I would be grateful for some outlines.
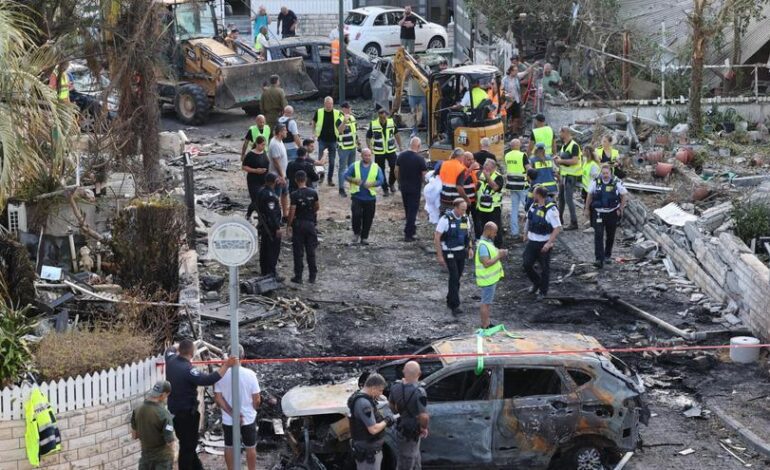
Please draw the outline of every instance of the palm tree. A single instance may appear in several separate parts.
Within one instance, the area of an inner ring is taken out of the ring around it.
[[[62,175],[67,165],[67,155],[72,133],[77,130],[75,105],[58,101],[56,92],[49,87],[41,74],[54,68],[58,60],[54,47],[36,45],[31,39],[37,32],[31,19],[32,11],[11,0],[0,0],[0,208],[4,207],[7,200],[19,188],[42,174]]]

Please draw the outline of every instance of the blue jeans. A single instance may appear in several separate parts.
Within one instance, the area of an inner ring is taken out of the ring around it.
[[[420,123],[425,123],[427,126],[427,102],[426,97],[422,95],[416,96],[408,95],[408,102],[411,110],[414,114],[415,109],[419,106],[421,107],[421,116],[420,120],[415,120],[414,126],[412,130],[412,134],[416,134]]]
[[[338,150],[339,160],[338,183],[340,189],[344,189],[345,180],[344,176],[348,167],[353,164],[356,160],[356,149],[340,149]]]
[[[325,149],[328,149],[328,169],[327,182],[330,183],[333,181],[334,170],[336,157],[337,146],[337,142],[333,141],[329,142],[318,139],[318,154],[319,158],[323,158],[323,153]],[[341,166],[339,171],[344,173],[344,170]]]
[[[527,190],[519,190],[517,191],[510,191],[511,197],[511,219],[510,224],[511,236],[520,236],[518,219],[519,209],[523,204],[526,197]]]

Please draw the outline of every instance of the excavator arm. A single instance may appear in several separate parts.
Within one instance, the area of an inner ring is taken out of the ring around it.
[[[430,96],[429,91],[429,82],[423,70],[415,60],[403,47],[399,47],[393,59],[392,68],[393,66],[393,81],[394,97],[391,111],[391,115],[398,113],[400,110],[404,85],[409,74],[417,80],[423,92],[426,97]]]

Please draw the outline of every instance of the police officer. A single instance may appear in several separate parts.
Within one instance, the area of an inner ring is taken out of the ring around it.
[[[315,252],[318,242],[316,227],[316,214],[319,209],[319,197],[315,190],[306,186],[306,172],[299,170],[294,177],[298,189],[292,192],[290,196],[290,209],[288,219],[288,225],[292,240],[294,264],[294,276],[290,282],[302,284],[303,262],[303,256],[306,252],[309,274],[309,283],[315,283],[317,271]]]
[[[379,470],[382,462],[382,449],[385,437],[385,429],[393,425],[396,421],[396,416],[390,416],[383,417],[377,406],[377,399],[383,395],[386,385],[386,381],[381,375],[374,373],[367,378],[362,389],[352,394],[347,403],[351,417],[350,422],[351,444],[357,470]]]
[[[394,384],[391,388],[389,396],[389,404],[392,411],[401,416],[397,423],[398,447],[397,470],[421,470],[420,439],[428,436],[428,430],[429,416],[427,412],[427,396],[424,388],[420,386],[419,381],[421,373],[419,364],[415,361],[409,361],[404,365],[403,374],[403,380]]]
[[[447,307],[451,310],[453,315],[461,314],[459,293],[460,285],[460,279],[463,273],[466,258],[473,256],[472,234],[469,219],[467,215],[467,204],[463,198],[456,198],[453,204],[453,209],[445,212],[439,220],[434,233],[434,244],[439,264],[449,271],[448,290],[446,299]]]
[[[303,171],[305,174],[307,186],[311,186],[315,183],[319,181],[319,176],[315,169],[315,164],[308,156],[307,151],[303,146],[295,150],[297,158],[293,161],[289,162],[287,166],[286,174],[288,181],[290,194],[298,189],[296,182],[296,176],[299,171]]]
[[[584,212],[594,229],[595,255],[596,261],[594,265],[598,268],[602,268],[605,263],[609,263],[611,259],[616,229],[625,208],[627,197],[627,190],[620,179],[611,173],[613,168],[610,163],[604,163],[601,168],[601,174],[589,186]]]
[[[259,219],[258,232],[260,236],[260,267],[262,276],[273,275],[279,283],[284,279],[277,275],[276,269],[280,253],[282,233],[281,228],[281,220],[282,216],[280,199],[274,191],[278,176],[270,172],[265,179],[265,184],[258,194],[257,207]]]
[[[549,285],[550,263],[550,256],[557,237],[561,230],[561,224],[556,205],[552,200],[548,200],[547,190],[541,186],[536,186],[533,192],[534,201],[527,214],[527,220],[525,230],[525,241],[527,241],[523,255],[523,267],[526,274],[531,281],[533,285],[530,289],[530,293],[537,294],[538,299],[542,299],[547,293]],[[539,274],[534,270],[534,263],[539,263],[542,270]]]
[[[476,240],[480,238],[485,226],[487,222],[494,222],[498,228],[501,226],[502,216],[502,204],[504,179],[502,175],[497,172],[497,165],[495,160],[487,159],[484,163],[483,168],[478,177],[478,187],[476,197],[476,211],[474,219]],[[502,230],[498,230],[495,236],[494,242],[497,247],[500,247],[502,243]]]
[[[530,160],[529,164],[527,168],[532,168],[536,170],[538,175],[534,183],[541,186],[547,190],[549,196],[553,198],[558,194],[558,172],[553,160],[551,157],[546,155],[546,146],[542,143],[535,144],[535,151],[533,156]]]
[[[179,470],[202,470],[203,466],[197,455],[196,450],[198,444],[200,423],[200,415],[198,411],[197,390],[198,386],[211,386],[220,380],[231,366],[235,365],[237,358],[233,357],[227,359],[218,370],[210,374],[204,374],[192,366],[191,361],[195,353],[195,344],[190,340],[182,340],[179,344],[178,351],[171,347],[166,353],[166,378],[171,385],[171,390],[168,400],[168,410],[174,416],[173,425],[176,436],[179,441],[179,451],[178,460]]]

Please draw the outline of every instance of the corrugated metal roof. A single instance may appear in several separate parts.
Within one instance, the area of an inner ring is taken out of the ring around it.
[[[619,11],[619,17],[626,27],[656,41],[660,45],[662,37],[662,25],[665,25],[665,45],[670,48],[672,53],[677,53],[681,48],[686,46],[691,33],[686,14],[692,9],[692,0],[620,0]],[[744,61],[751,57],[765,44],[770,40],[770,18],[757,21],[752,21],[742,39],[742,57]],[[732,43],[732,29],[729,24],[724,30],[724,43],[722,49],[718,51],[711,51],[707,61],[712,64],[718,64],[731,57]],[[764,6],[764,15],[770,17],[770,4]]]

